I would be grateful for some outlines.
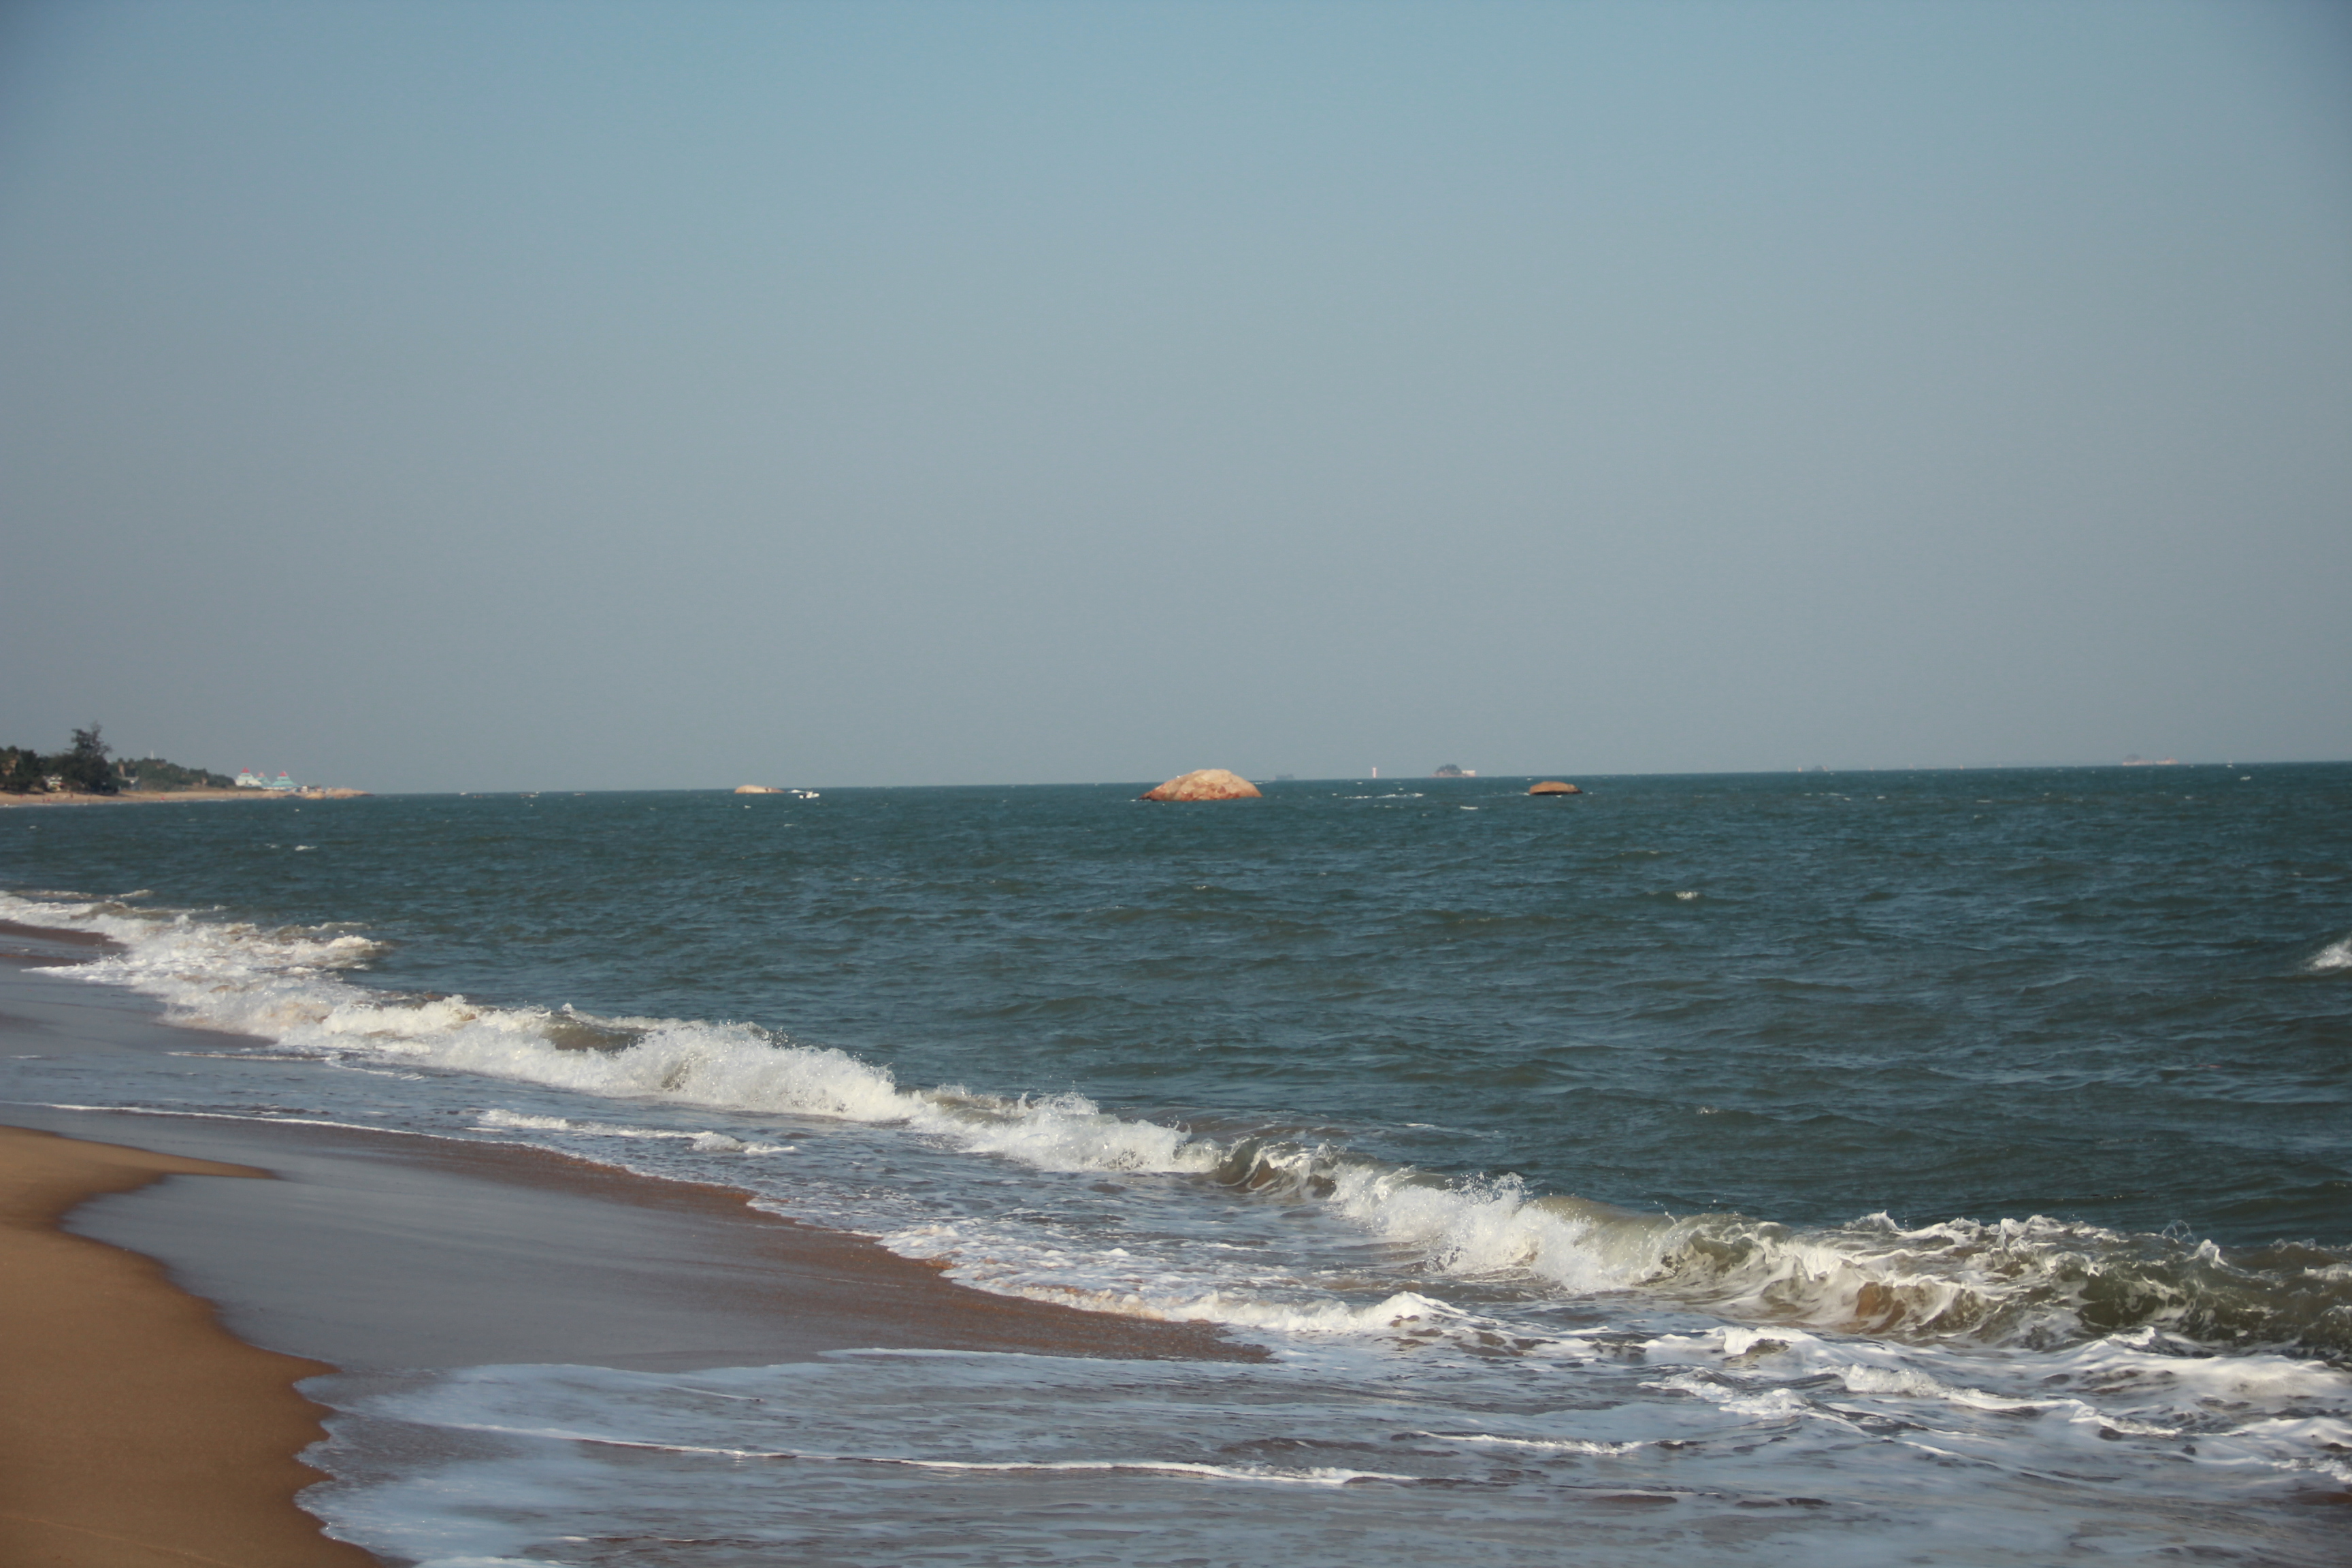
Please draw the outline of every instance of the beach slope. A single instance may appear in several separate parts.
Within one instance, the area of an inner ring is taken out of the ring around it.
[[[293,1390],[294,1381],[331,1369],[320,1363],[251,1347],[222,1330],[209,1303],[177,1289],[152,1260],[58,1228],[65,1214],[92,1196],[132,1191],[173,1174],[258,1178],[259,1171],[0,1126],[0,1561],[25,1568],[161,1568],[215,1563],[244,1568],[369,1568],[373,1556],[329,1538],[292,1500],[298,1490],[324,1478],[293,1457],[321,1436],[319,1407]]]

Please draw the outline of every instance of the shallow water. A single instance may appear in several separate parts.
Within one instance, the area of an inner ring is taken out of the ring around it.
[[[1875,1559],[1896,1546],[1962,1562],[2199,1550],[2257,1561],[2330,1563],[2352,1459],[2352,766],[2307,766],[1602,779],[1578,799],[1528,799],[1523,780],[1273,784],[1261,803],[1157,808],[1121,786],[405,799],[0,814],[0,918],[97,925],[130,946],[83,973],[160,995],[179,1016],[257,1034],[266,1047],[142,1065],[0,1062],[5,1099],[355,1121],[532,1143],[751,1188],[782,1211],[870,1233],[987,1288],[1231,1324],[1278,1352],[1262,1370],[891,1356],[676,1379],[509,1368],[340,1391],[339,1489],[312,1500],[372,1546],[419,1557],[664,1563],[1104,1561],[1412,1561],[1474,1539],[1517,1561],[1624,1561],[1707,1549],[1757,1561]]]

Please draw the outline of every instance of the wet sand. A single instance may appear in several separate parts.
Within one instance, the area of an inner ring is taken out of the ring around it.
[[[357,1371],[552,1361],[653,1370],[771,1363],[855,1348],[947,1349],[1147,1359],[1256,1359],[1259,1353],[1202,1327],[1120,1317],[980,1292],[864,1238],[762,1214],[732,1189],[655,1180],[539,1151],[399,1134],[226,1120],[5,1109],[0,1119],[125,1142],[181,1156],[257,1165],[281,1178],[269,1184],[181,1183],[85,1205],[67,1228],[164,1261],[182,1286],[222,1304],[224,1321],[243,1339]]]
[[[17,795],[0,792],[0,809],[20,807],[49,807],[101,805],[147,805],[210,800],[246,800],[268,798],[295,798],[293,792],[250,789],[205,787],[173,791],[124,791],[110,795],[70,792]],[[307,798],[340,798],[347,796],[312,796]]]
[[[208,1304],[173,1287],[155,1261],[58,1230],[58,1219],[95,1194],[130,1194],[168,1176],[208,1178],[214,1185],[257,1185],[262,1172],[0,1126],[0,1560],[11,1564],[139,1568],[151,1564],[220,1563],[252,1568],[369,1564],[369,1554],[327,1539],[292,1500],[299,1489],[322,1479],[294,1457],[322,1436],[320,1407],[295,1392],[294,1381],[331,1369],[320,1363],[258,1350],[226,1333]]]
[[[849,1348],[949,1349],[1149,1359],[1261,1359],[1211,1328],[1117,1317],[979,1292],[865,1239],[762,1214],[730,1189],[649,1180],[568,1157],[477,1142],[276,1121],[2,1104],[0,1115],[8,1247],[68,1261],[43,1277],[38,1322],[9,1323],[0,1505],[7,1563],[365,1563],[365,1555],[324,1539],[290,1500],[315,1475],[292,1457],[319,1436],[318,1409],[290,1387],[313,1373],[509,1363],[570,1363],[659,1370],[784,1362]],[[145,999],[27,969],[91,954],[90,937],[0,925],[0,1051],[94,1057],[253,1043],[163,1025]],[[198,1426],[236,1430],[244,1447],[194,1438]],[[184,1349],[209,1335],[212,1354]]]

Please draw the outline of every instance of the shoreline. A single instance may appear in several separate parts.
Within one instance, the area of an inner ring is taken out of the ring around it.
[[[988,1291],[947,1279],[944,1266],[895,1254],[870,1238],[756,1209],[746,1189],[652,1176],[523,1143],[298,1119],[0,1101],[0,1122],[175,1157],[260,1168],[279,1180],[229,1187],[173,1185],[77,1211],[68,1228],[156,1258],[223,1307],[231,1327],[268,1321],[271,1348],[363,1368],[528,1360],[511,1313],[525,1297],[540,1315],[529,1336],[560,1338],[577,1358],[676,1357],[653,1342],[728,1343],[730,1352],[792,1359],[837,1348],[940,1349],[1149,1359],[1264,1360],[1265,1352],[1208,1324],[1127,1316]],[[0,921],[0,1051],[98,1058],[119,1052],[235,1051],[262,1043],[254,1037],[167,1023],[145,995],[41,973],[114,949],[101,933]],[[413,1328],[390,1329],[401,1350],[362,1339],[388,1326],[429,1323],[441,1344],[468,1346],[476,1354],[418,1356]],[[667,1270],[691,1270],[707,1309],[684,1302]],[[625,1235],[634,1251],[565,1254]],[[537,1272],[523,1289],[503,1284],[525,1258]]]
[[[142,1564],[233,1563],[242,1568],[363,1568],[376,1560],[354,1546],[331,1540],[294,1501],[299,1491],[327,1478],[296,1457],[325,1436],[322,1407],[297,1392],[296,1382],[333,1369],[325,1363],[252,1347],[223,1329],[211,1304],[177,1288],[152,1259],[66,1232],[65,1216],[94,1197],[134,1194],[174,1175],[252,1181],[267,1172],[0,1126],[0,1262],[10,1286],[0,1297],[0,1332],[9,1348],[0,1401],[0,1553],[12,1563],[79,1568],[139,1568]]]
[[[316,800],[365,798],[373,792],[341,787],[305,786],[299,789],[197,788],[180,790],[123,791],[111,795],[65,792],[17,795],[0,793],[0,809],[117,805],[156,805],[196,801],[276,799]]]
[[[523,1145],[265,1118],[18,1103],[0,1104],[0,1262],[12,1280],[0,1316],[12,1352],[0,1374],[0,1560],[54,1568],[144,1568],[151,1563],[354,1568],[376,1560],[326,1535],[295,1496],[331,1477],[300,1461],[329,1412],[294,1386],[313,1375],[563,1362],[661,1372],[800,1361],[856,1348],[969,1351],[1129,1360],[1265,1361],[1268,1352],[1209,1325],[1125,1317],[979,1290],[865,1237],[764,1213],[740,1189],[664,1180]],[[96,932],[0,922],[0,1050],[83,1058],[102,1075],[105,1057],[255,1043],[165,1023],[145,996],[40,972],[95,957],[114,945]]]
[[[159,1259],[179,1283],[220,1305],[226,1325],[243,1339],[356,1373],[553,1361],[666,1372],[809,1360],[831,1351],[869,1349],[999,1352],[1099,1359],[1258,1361],[1266,1353],[1211,1326],[1117,1315],[981,1290],[946,1279],[943,1266],[896,1255],[871,1239],[757,1210],[741,1189],[658,1178],[527,1146],[327,1124],[208,1115],[46,1108],[0,1105],[0,1125],[36,1126],[79,1138],[117,1140],[176,1157],[251,1165],[278,1179],[247,1185],[178,1184],[87,1205],[67,1221],[69,1231]]]

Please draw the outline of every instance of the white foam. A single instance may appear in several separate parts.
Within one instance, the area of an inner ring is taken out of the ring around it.
[[[477,1124],[491,1130],[541,1131],[619,1135],[634,1135],[644,1130],[610,1128],[562,1117],[515,1113],[499,1108],[481,1112]]]
[[[1954,1339],[2049,1344],[2082,1340],[2084,1291],[2110,1258],[2133,1268],[2131,1239],[2097,1227],[2040,1218],[1901,1228],[1882,1215],[1833,1228],[1797,1231],[1734,1215],[1638,1215],[1570,1197],[1531,1195],[1515,1177],[1444,1179],[1318,1146],[1251,1141],[1229,1146],[1165,1125],[1111,1115],[1080,1094],[1010,1099],[958,1086],[908,1090],[885,1068],[834,1048],[803,1046],[751,1024],[485,1006],[460,997],[404,997],[359,986],[341,973],[379,950],[362,936],[341,930],[280,931],[0,895],[0,917],[106,931],[124,947],[65,973],[160,995],[174,1018],[257,1035],[287,1054],[534,1084],[608,1100],[900,1127],[958,1151],[1003,1158],[1043,1172],[1202,1174],[1335,1215],[1403,1255],[1397,1267],[1429,1278],[1533,1284],[1550,1295],[1642,1289],[1739,1321],[1929,1342]],[[1133,1268],[1098,1247],[999,1240],[937,1226],[888,1237],[900,1251],[948,1259],[970,1283],[1014,1293],[1085,1298],[1107,1309],[1306,1333],[1393,1334],[1395,1311],[1301,1281],[1238,1280],[1192,1258],[1168,1267]],[[484,1130],[660,1142],[717,1154],[783,1154],[790,1145],[750,1142],[736,1130],[643,1127],[490,1109],[477,1122]],[[2159,1327],[2189,1311],[2195,1292],[2150,1274],[2142,1291]],[[2167,1266],[2228,1285],[2230,1271],[2210,1247]]]
[[[2312,972],[2322,973],[2352,968],[2352,935],[2326,945],[2306,965]]]
[[[749,1024],[570,1016],[604,1028],[641,1031],[635,1042],[617,1049],[574,1049],[556,1045],[547,1037],[551,1016],[535,1011],[478,1008],[453,998],[415,1006],[390,1006],[358,999],[341,1003],[314,1023],[281,1037],[289,1045],[329,1050],[355,1045],[375,1055],[612,1098],[670,1102],[737,1111],[821,1116],[867,1123],[903,1124],[974,1152],[1002,1155],[1044,1170],[1066,1172],[1198,1172],[1213,1167],[1218,1152],[1175,1129],[1110,1116],[1080,1095],[1011,1100],[950,1088],[927,1092],[902,1089],[889,1070],[833,1048],[803,1047]]]
[[[2047,1400],[2042,1420],[2012,1408],[1941,1410],[1916,1395],[1850,1396],[1832,1380],[1807,1374],[1751,1382],[1694,1365],[1660,1377],[1634,1366],[1579,1368],[1568,1404],[1532,1390],[1523,1364],[1339,1347],[1248,1367],[948,1352],[864,1352],[780,1366],[659,1374],[557,1366],[472,1368],[383,1384],[331,1378],[308,1387],[344,1411],[318,1458],[346,1478],[305,1499],[346,1534],[389,1555],[562,1561],[568,1542],[716,1541],[791,1560],[993,1562],[1002,1534],[968,1553],[961,1538],[929,1531],[928,1514],[1014,1521],[1040,1560],[1130,1559],[1147,1542],[1153,1560],[1350,1562],[1395,1568],[1459,1551],[1462,1514],[1422,1486],[1476,1487],[1479,1540],[1505,1561],[1549,1561],[1568,1517],[1614,1563],[1680,1564],[1703,1533],[1744,1563],[1883,1562],[1936,1538],[1969,1561],[2048,1562],[2092,1530],[2110,1554],[2140,1556],[2230,1544],[2250,1516],[2321,1481],[2342,1422],[2283,1413],[2246,1442],[2200,1428],[2193,1451],[2118,1410],[2079,1418],[2086,1400]],[[1613,1536],[1585,1507],[1596,1493],[1678,1501],[1666,1531],[1641,1526]],[[359,1464],[371,1439],[413,1453],[436,1429],[463,1458],[425,1470]],[[2324,1561],[2325,1527],[2269,1534],[2285,1562]],[[1801,1494],[1822,1511],[1747,1511]],[[1329,1500],[1302,1510],[1284,1492],[1304,1486]],[[1716,1339],[1744,1352],[1765,1342],[1737,1330]]]
[[[1229,1326],[1309,1335],[1387,1336],[1417,1331],[1458,1331],[1466,1329],[1499,1327],[1436,1299],[1411,1291],[1398,1292],[1373,1303],[1356,1305],[1339,1300],[1293,1302],[1244,1294],[1216,1291],[1163,1305],[1151,1315],[1182,1321],[1200,1320]]]
[[[576,1430],[448,1421],[448,1427],[504,1436],[587,1444],[598,1447],[742,1461],[778,1460],[807,1463],[870,1466],[979,1474],[1034,1472],[1166,1474],[1241,1481],[1335,1486],[1360,1479],[1409,1481],[1416,1478],[1397,1474],[1326,1467],[1234,1466],[1170,1460],[1124,1459],[1064,1460],[956,1460],[791,1448],[753,1448],[641,1440]]]
[[[1443,1183],[1416,1171],[1346,1161],[1332,1171],[1332,1201],[1340,1212],[1387,1241],[1414,1248],[1446,1274],[1470,1278],[1527,1272],[1580,1293],[1626,1287],[1658,1272],[1658,1226],[1633,1215],[1619,1216],[1634,1223],[1611,1226],[1611,1211],[1569,1199],[1530,1198],[1517,1177]]]
[[[643,1017],[600,1017],[566,1009],[503,1008],[475,1004],[461,996],[411,998],[364,989],[335,973],[367,962],[379,946],[350,932],[277,931],[0,896],[0,917],[104,931],[125,948],[65,972],[89,981],[117,984],[163,999],[173,1020],[256,1036],[293,1052],[459,1071],[621,1099],[907,1125],[964,1148],[1058,1172],[1200,1172],[1213,1168],[1221,1152],[1175,1129],[1108,1115],[1076,1094],[1011,1100],[950,1087],[926,1093],[900,1089],[889,1070],[834,1048],[803,1047],[751,1024]],[[563,1043],[564,1033],[584,1028],[600,1038],[633,1041],[617,1048],[583,1048]],[[486,1126],[535,1126],[527,1119]]]
[[[1613,1458],[1630,1454],[1644,1447],[1641,1441],[1608,1442],[1574,1438],[1524,1438],[1478,1433],[1432,1432],[1418,1434],[1434,1439],[1533,1451]]]

